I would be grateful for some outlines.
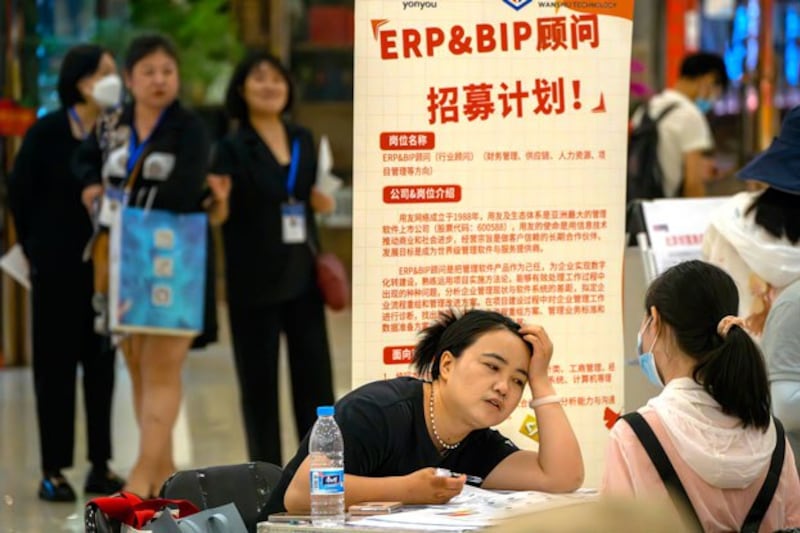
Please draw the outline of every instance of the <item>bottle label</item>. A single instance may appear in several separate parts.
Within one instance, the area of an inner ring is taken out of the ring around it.
[[[332,495],[344,493],[344,472],[343,468],[325,468],[321,469],[311,469],[310,475],[311,494]]]

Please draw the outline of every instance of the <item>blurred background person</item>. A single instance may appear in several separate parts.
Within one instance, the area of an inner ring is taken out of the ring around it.
[[[734,278],[739,295],[739,313],[747,319],[747,329],[757,336],[761,334],[772,302],[783,288],[800,278],[800,106],[789,111],[784,120],[778,137],[774,139],[769,148],[740,170],[738,178],[757,181],[767,185],[766,189],[754,192],[742,192],[733,196],[713,213],[703,241],[703,258],[725,270]]]
[[[778,445],[778,432],[770,414],[770,394],[765,365],[761,352],[744,328],[744,321],[735,316],[739,303],[736,287],[730,276],[718,267],[702,261],[687,261],[668,269],[649,286],[645,299],[645,313],[639,335],[637,353],[642,370],[650,382],[664,389],[638,412],[665,452],[667,462],[672,465],[699,522],[705,531],[740,531],[772,465],[772,457]],[[642,496],[667,496],[667,487],[628,420],[616,423],[610,434],[602,485],[603,492]],[[800,482],[791,448],[786,444],[774,494],[760,522],[760,532],[800,526]]]
[[[766,360],[774,414],[784,423],[789,441],[794,451],[796,464],[800,454],[800,281],[796,281],[781,291],[772,305],[766,320],[761,344]]]
[[[634,128],[641,121],[642,113],[647,112],[649,117],[655,120],[664,113],[657,125],[658,135],[657,155],[663,178],[663,198],[705,196],[705,183],[713,178],[713,161],[709,154],[714,149],[714,141],[706,116],[727,86],[729,81],[724,61],[718,54],[704,52],[698,52],[686,56],[681,63],[679,77],[673,86],[652,97],[646,105],[639,108],[632,118]]]
[[[201,211],[210,145],[203,121],[193,113],[181,106],[178,100],[179,86],[179,63],[174,45],[166,37],[156,34],[138,36],[129,46],[125,60],[125,83],[131,98],[120,119],[115,137],[124,141],[119,149],[125,151],[125,175],[130,175],[140,158],[146,158],[153,152],[170,155],[174,162],[159,179],[149,179],[146,173],[136,179],[130,194],[130,205],[142,207],[149,195],[153,200],[151,208],[181,213]],[[192,337],[163,334],[131,334],[122,346],[132,383],[134,407],[140,431],[139,455],[124,489],[143,496],[154,495],[169,475],[175,471],[172,452],[172,430],[177,418],[181,397],[181,369],[192,341]],[[83,200],[88,209],[102,193],[101,177],[104,163],[100,148],[94,139],[89,139],[79,150],[76,165],[78,176],[84,185]]]
[[[70,162],[81,141],[91,136],[102,107],[92,94],[99,81],[121,88],[111,53],[96,45],[79,45],[69,50],[59,68],[58,91],[61,107],[37,121],[26,134],[9,179],[10,202],[20,243],[30,264],[32,295],[33,369],[41,452],[42,480],[39,487],[39,498],[50,501],[74,501],[77,495],[61,471],[73,465],[76,381],[77,364],[82,366],[83,390],[87,422],[88,458],[92,466],[84,485],[85,492],[110,493],[121,489],[123,480],[108,469],[107,462],[112,457],[110,427],[115,357],[110,345],[94,331],[91,298],[93,290],[93,265],[81,258],[92,231],[91,221],[81,203],[81,189],[71,170]]]
[[[314,188],[317,163],[314,142],[310,131],[284,119],[292,104],[292,89],[289,74],[276,58],[262,51],[251,54],[237,65],[227,91],[226,108],[230,116],[238,122],[238,129],[218,142],[212,173],[231,178],[229,217],[223,227],[229,318],[249,455],[250,459],[282,464],[278,402],[278,363],[280,334],[286,334],[296,426],[301,438],[310,429],[316,418],[316,406],[333,404],[332,374],[323,300],[315,278],[315,250],[319,249],[318,229],[314,213],[332,211],[334,201]]]

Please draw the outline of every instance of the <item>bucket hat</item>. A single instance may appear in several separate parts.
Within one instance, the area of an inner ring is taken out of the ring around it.
[[[784,119],[779,134],[765,151],[758,155],[737,173],[737,177],[741,179],[759,181],[784,192],[800,195],[800,105],[789,111]]]

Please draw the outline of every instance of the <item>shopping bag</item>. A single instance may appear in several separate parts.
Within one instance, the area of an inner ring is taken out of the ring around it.
[[[207,244],[207,215],[203,213],[178,214],[167,211],[127,207],[119,209],[111,226],[109,296],[109,319],[111,331],[117,333],[149,333],[193,336],[201,332],[203,327]]]
[[[147,526],[158,513],[167,514],[175,513],[179,517],[191,515],[198,512],[198,508],[189,500],[156,498],[144,500],[132,493],[126,492],[121,492],[110,496],[98,497],[87,502],[84,515],[85,529],[88,533],[125,533],[126,529],[131,532],[142,531],[148,531]],[[168,528],[161,533],[171,533]]]
[[[120,533],[182,533],[177,523],[171,514],[165,510],[162,510],[158,516],[140,528],[136,528],[125,524],[120,528]]]
[[[228,504],[201,511],[192,515],[177,519],[173,517],[168,513],[163,513],[157,518],[147,524],[144,530],[154,533],[247,533],[247,529],[234,503]]]

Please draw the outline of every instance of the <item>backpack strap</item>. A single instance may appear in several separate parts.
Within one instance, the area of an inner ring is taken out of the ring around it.
[[[673,502],[679,510],[687,513],[685,518],[691,522],[691,530],[698,531],[703,531],[700,521],[684,487],[658,439],[647,422],[639,412],[632,412],[622,416],[635,433],[659,474]]]
[[[777,418],[773,417],[776,431],[776,444],[774,449],[766,478],[752,506],[749,511],[742,528],[742,532],[749,533],[756,533],[759,529],[762,521],[769,507],[777,488],[782,470],[785,457],[785,436],[784,429],[781,423]]]
[[[657,124],[679,105],[678,102],[674,102],[663,109],[655,118],[651,119]],[[649,104],[648,106],[648,112],[649,110]]]

